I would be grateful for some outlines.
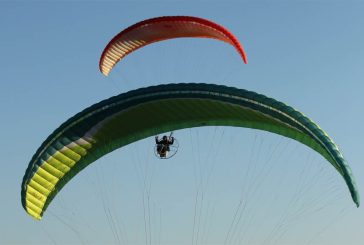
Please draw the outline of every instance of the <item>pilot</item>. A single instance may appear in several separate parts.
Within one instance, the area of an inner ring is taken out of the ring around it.
[[[166,158],[170,149],[169,145],[173,145],[174,141],[174,137],[170,136],[163,135],[162,139],[159,139],[157,135],[155,138],[155,139],[157,147],[157,152],[161,158]]]

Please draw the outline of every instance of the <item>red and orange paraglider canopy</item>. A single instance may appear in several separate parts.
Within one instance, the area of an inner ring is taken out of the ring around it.
[[[145,20],[137,23],[123,30],[112,39],[105,48],[101,56],[99,64],[100,71],[107,76],[115,65],[128,54],[142,47],[157,42],[177,38],[210,38],[222,41],[230,44],[235,47],[245,63],[247,63],[247,57],[242,46],[236,37],[228,30],[224,27],[212,21],[197,17],[183,16],[165,16]]]

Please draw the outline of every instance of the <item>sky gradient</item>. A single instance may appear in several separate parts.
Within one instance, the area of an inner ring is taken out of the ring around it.
[[[2,174],[0,180],[1,201],[0,244],[85,244],[89,243],[134,244],[204,244],[279,244],[340,244],[359,245],[364,243],[363,224],[364,212],[362,207],[356,208],[344,183],[329,163],[316,153],[299,144],[278,136],[244,129],[214,128],[186,130],[176,133],[182,148],[176,157],[167,162],[158,161],[152,153],[153,139],[148,139],[114,152],[94,163],[65,187],[49,208],[42,221],[37,222],[25,213],[20,203],[20,184],[29,160],[46,137],[63,122],[86,107],[117,94],[141,87],[164,83],[191,82],[215,83],[246,89],[267,95],[294,107],[316,121],[339,145],[354,173],[361,194],[364,187],[363,143],[364,103],[364,46],[364,3],[360,1],[143,1],[124,2],[112,1],[54,1],[14,2],[0,1],[1,44],[0,48],[1,86],[0,93]],[[240,57],[231,46],[216,41],[183,39],[155,44],[135,52],[117,65],[108,78],[98,71],[98,61],[104,47],[113,36],[128,26],[144,19],[164,15],[189,15],[207,18],[223,25],[235,34],[242,43],[248,57],[248,65],[243,64]],[[239,204],[241,199],[250,199],[240,221],[234,224],[234,212],[240,213]],[[247,166],[255,166],[247,178],[238,178],[246,173]],[[305,207],[314,200],[317,206]],[[296,194],[304,196],[294,200]]]

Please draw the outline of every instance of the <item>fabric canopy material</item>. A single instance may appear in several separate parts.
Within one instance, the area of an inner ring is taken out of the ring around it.
[[[207,126],[226,126],[243,127],[264,130],[297,140],[311,148],[320,154],[330,162],[343,177],[351,193],[353,201],[359,206],[359,194],[351,170],[337,146],[321,128],[306,116],[289,106],[276,100],[257,93],[230,87],[208,84],[168,84],[134,90],[102,101],[88,108],[69,119],[53,132],[43,143],[31,159],[22,182],[21,199],[24,209],[36,219],[40,219],[50,203],[66,183],[87,166],[99,158],[114,150],[139,140],[165,132],[180,129]]]
[[[245,63],[247,63],[247,58],[242,46],[236,37],[224,27],[218,24],[208,20],[196,17],[186,16],[165,16],[145,20],[137,23],[127,28],[114,37],[105,48],[101,56],[99,64],[100,71],[106,76],[107,76],[115,65],[128,54],[142,47],[157,42],[177,38],[211,38],[225,42],[235,47]]]

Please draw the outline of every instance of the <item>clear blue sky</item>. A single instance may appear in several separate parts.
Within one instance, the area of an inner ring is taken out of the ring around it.
[[[152,152],[153,139],[148,139],[117,151],[99,160],[70,182],[54,200],[42,221],[36,222],[22,210],[20,199],[20,184],[29,160],[46,137],[63,122],[81,110],[99,101],[129,90],[156,84],[175,82],[201,82],[222,84],[255,91],[285,102],[306,114],[321,126],[341,148],[355,175],[361,195],[364,188],[363,142],[364,106],[364,1],[339,1],[89,1],[0,1],[0,82],[1,148],[0,201],[0,244],[99,244],[107,242],[113,244],[209,244],[213,242],[231,244],[338,244],[360,245],[364,243],[364,212],[362,207],[355,208],[343,181],[328,163],[322,157],[303,146],[284,138],[265,133],[245,129],[209,128],[175,132],[182,147],[176,158],[166,162],[157,161]],[[250,64],[244,65],[232,47],[213,40],[176,40],[152,45],[131,55],[118,65],[108,78],[103,77],[98,69],[98,61],[103,48],[111,38],[125,27],[144,19],[164,15],[193,15],[216,21],[231,30],[242,41]],[[247,203],[245,211],[239,210],[240,199]],[[248,166],[254,166],[250,174],[244,175]]]

